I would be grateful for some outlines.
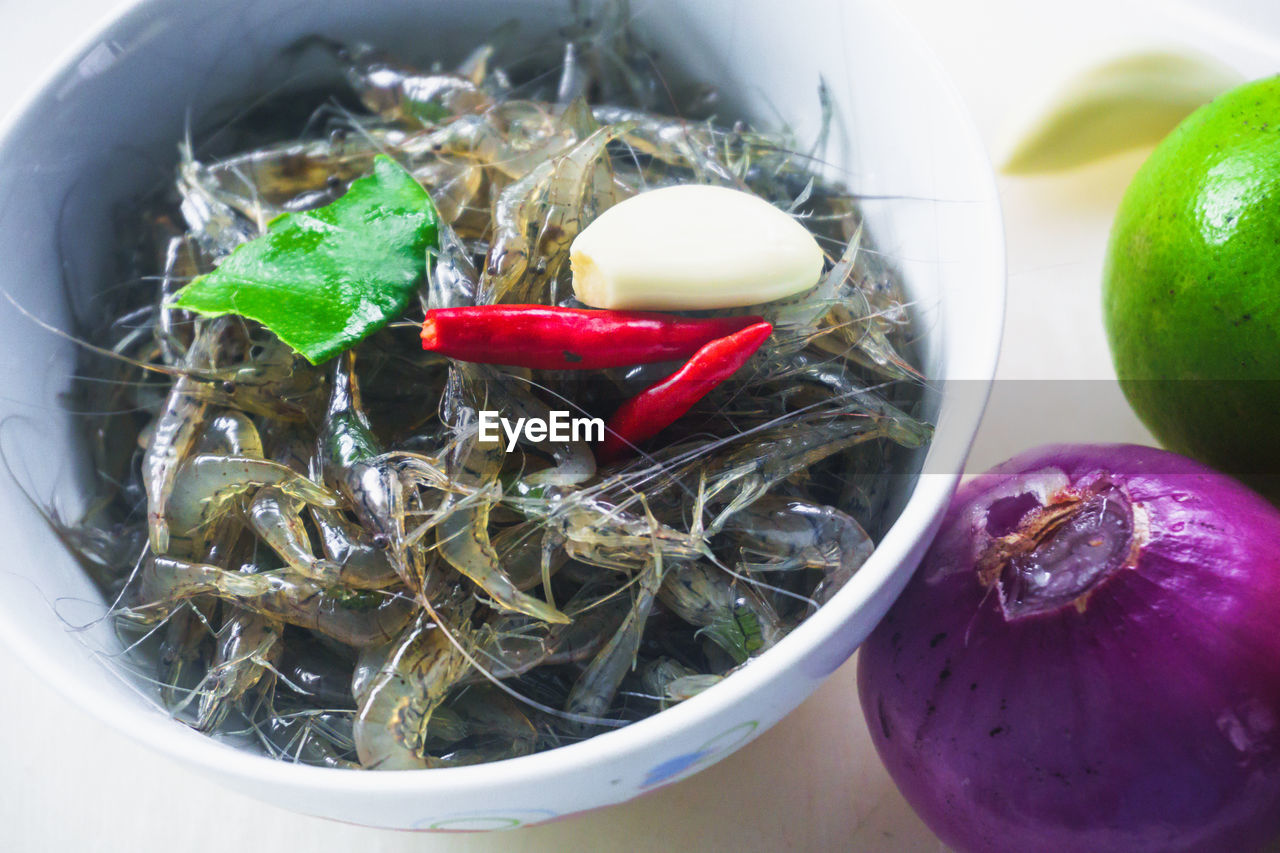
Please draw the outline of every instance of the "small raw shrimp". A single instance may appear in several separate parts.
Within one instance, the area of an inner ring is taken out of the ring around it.
[[[930,426],[884,405],[885,410],[799,420],[784,427],[763,430],[752,436],[750,441],[710,460],[704,465],[705,486],[695,499],[694,516],[700,518],[705,507],[716,505],[725,506],[706,529],[709,536],[717,533],[734,513],[756,501],[776,484],[824,459],[855,445],[880,438],[890,438],[906,447],[917,447],[927,442],[932,432]],[[731,495],[726,502],[724,493]]]
[[[303,423],[313,420],[323,400],[324,381],[322,374],[296,355],[293,350],[273,335],[264,335],[261,340],[249,339],[243,343],[250,357],[246,361],[206,372],[210,381],[198,384],[191,393],[199,399],[212,404],[262,416],[273,422]]]
[[[152,427],[142,463],[142,477],[147,497],[149,538],[152,550],[158,554],[167,553],[169,546],[169,528],[167,518],[167,505],[175,485],[179,467],[187,457],[201,431],[208,413],[207,406],[197,398],[198,381],[187,375],[181,375],[173,383],[163,406]],[[222,319],[202,325],[184,359],[184,365],[189,368],[212,368],[217,339],[227,326]]]
[[[815,338],[814,343],[819,348],[853,362],[891,380],[920,381],[923,376],[898,350],[893,341],[902,340],[904,332],[909,329],[906,298],[896,277],[887,267],[882,253],[869,250],[858,253],[852,274],[842,290],[842,298],[824,320],[830,331]]]
[[[748,312],[760,314],[775,325],[776,329],[784,330],[790,327],[807,330],[829,313],[840,298],[841,291],[852,273],[860,250],[862,234],[862,228],[860,224],[841,255],[815,286],[795,296],[743,309]],[[804,338],[796,338],[802,345]]]
[[[339,497],[284,465],[246,456],[198,455],[187,460],[179,471],[165,507],[165,520],[175,536],[190,538],[236,506],[236,499],[248,491],[265,486],[275,486],[291,497],[309,504],[332,507],[339,506]]]
[[[740,663],[756,653],[773,645],[781,637],[781,623],[774,609],[745,585],[734,584],[725,572],[703,563],[677,562],[669,566],[658,596],[664,605],[685,622],[702,628],[708,637]]]
[[[207,732],[221,724],[233,703],[237,702],[269,672],[283,648],[283,625],[276,619],[226,603],[222,608],[223,623],[214,636],[215,655],[200,685],[200,698],[197,715],[197,727]],[[223,532],[212,540],[204,555],[204,561],[239,567],[242,572],[258,572],[258,566],[252,561],[254,542],[237,520],[228,518],[221,526]],[[215,600],[214,596],[203,595],[192,600]]]
[[[744,309],[760,313],[780,330],[767,350],[777,355],[788,356],[811,344],[831,358],[851,362],[889,379],[920,382],[921,373],[898,353],[889,337],[906,321],[901,302],[876,293],[861,281],[867,277],[863,261],[870,253],[863,251],[863,229],[859,223],[842,254],[814,287],[794,297]]]
[[[368,109],[391,121],[435,122],[452,115],[482,111],[492,103],[492,99],[478,84],[477,80],[459,73],[425,73],[401,64],[386,54],[368,45],[358,44],[340,49],[340,57],[344,60],[347,79]],[[471,74],[483,75],[487,62],[475,61],[469,67]]]
[[[391,466],[377,464],[381,451],[364,410],[354,372],[354,353],[349,351],[335,359],[329,405],[319,439],[319,451],[325,481],[340,492],[350,503],[359,521],[376,536],[382,536],[394,553],[404,553],[404,508],[403,489]]]
[[[433,154],[451,161],[462,160],[478,166],[486,166],[505,158],[506,144],[500,130],[485,115],[464,115],[426,133],[416,136],[408,142],[407,149],[415,155]]]
[[[568,560],[568,555],[542,534],[540,522],[529,520],[506,528],[490,539],[506,574],[521,591],[533,588],[540,582],[547,583],[555,573]]]
[[[874,543],[855,519],[835,508],[793,498],[767,496],[729,517],[723,529],[736,544],[743,559],[740,567],[749,571],[787,571],[797,569],[821,569],[825,578],[812,595],[815,600],[823,604],[847,582],[874,550]]]
[[[372,536],[373,545],[386,551],[400,576],[411,589],[421,591],[425,582],[425,569],[416,550],[407,547],[405,526],[406,490],[421,485],[448,487],[449,479],[428,457],[407,453],[382,453],[362,404],[359,388],[354,371],[355,355],[350,349],[334,360],[330,400],[318,440],[320,465],[324,480],[346,498],[357,519]]]
[[[495,489],[502,456],[501,447],[480,445],[473,430],[456,445],[451,460],[451,480],[473,491],[465,500],[453,495],[446,496],[440,511],[442,518],[436,526],[437,549],[446,562],[478,585],[499,607],[524,613],[549,622],[568,623],[570,619],[550,604],[520,591],[504,571],[489,537],[488,528],[493,498],[484,496],[485,489]]]
[[[440,221],[447,224],[455,223],[472,204],[479,193],[484,181],[483,169],[476,164],[438,159],[425,165],[414,168],[412,174],[429,192],[435,205]]]
[[[643,666],[640,673],[641,683],[646,691],[658,700],[661,709],[690,698],[724,679],[721,675],[701,673],[666,656],[651,660]]]
[[[543,162],[504,189],[494,205],[493,218],[494,235],[479,288],[478,301],[482,303],[514,302],[529,303],[546,301],[550,284],[556,280],[568,258],[567,248],[584,225],[604,210],[608,203],[586,198],[585,188],[593,181],[596,167],[608,168],[607,158],[602,158],[607,143],[625,130],[626,126],[611,126],[600,129],[555,158]]]
[[[381,144],[387,142],[387,133],[370,130],[369,135],[348,133],[338,134],[325,139],[295,141],[266,146],[240,155],[212,162],[204,167],[204,173],[221,191],[221,198],[254,221],[264,223],[290,207],[297,207],[298,198],[319,191],[343,190],[348,183],[368,172]]]
[[[320,536],[322,548],[328,561],[338,566],[338,583],[356,588],[379,589],[395,584],[399,577],[395,567],[388,558],[385,545],[381,548],[375,538],[359,526],[348,521],[340,511],[312,505],[308,510]]]
[[[655,562],[640,573],[633,605],[620,626],[575,682],[564,707],[568,712],[589,717],[600,717],[608,710],[623,679],[635,664],[645,626],[659,589],[663,585],[662,574],[659,564]]]
[[[889,379],[919,382],[923,375],[899,354],[889,338],[890,325],[874,315],[869,308],[856,313],[844,305],[836,305],[828,316],[829,332],[813,339],[815,346],[848,359]]]
[[[288,477],[285,482],[302,483],[290,492],[287,487],[265,486],[259,489],[252,499],[244,502],[243,516],[255,533],[291,567],[314,579],[333,582],[337,576],[337,568],[316,560],[311,553],[308,537],[299,515],[304,502],[296,494],[309,492],[305,481]],[[200,454],[229,454],[220,458],[262,459],[263,443],[254,423],[241,412],[229,411],[217,415],[208,422],[194,449]],[[229,496],[254,487],[252,482],[231,487],[223,494],[201,499],[203,510],[211,519],[230,507]],[[278,468],[271,469],[273,474],[281,474]],[[185,466],[181,476],[187,476]]]
[[[665,697],[667,692],[667,686],[672,682],[680,678],[696,674],[695,670],[669,657],[660,656],[645,663],[639,670],[640,681],[645,690],[657,697]]]
[[[214,659],[205,678],[197,715],[197,728],[202,731],[208,731],[220,725],[227,715],[230,704],[237,701],[258,682],[279,656],[283,647],[282,626],[277,620],[252,612],[235,613],[226,620],[215,636],[216,649]]]
[[[578,489],[567,489],[551,486],[504,495],[503,503],[542,525],[549,546],[563,547],[568,556],[588,564],[630,573],[649,565],[654,554],[673,559],[698,559],[710,553],[701,531],[685,531],[664,523],[652,514],[648,499],[634,492],[633,484],[616,475],[594,485]],[[643,510],[642,516],[632,510],[637,502]],[[613,491],[625,496],[620,500],[614,500]]]
[[[209,173],[207,167],[193,159],[190,146],[184,143],[179,146],[180,158],[177,181],[177,188],[181,198],[181,212],[189,228],[189,234],[206,254],[213,258],[221,258],[258,235],[260,229],[241,214],[223,197],[215,179]]]
[[[202,271],[199,260],[199,251],[190,238],[175,236],[168,241],[164,258],[162,278],[156,303],[156,320],[153,330],[154,337],[159,346],[162,360],[169,366],[181,366],[183,354],[191,344],[177,327],[175,315],[179,310],[172,307],[171,298],[176,289],[186,284]]]
[[[209,680],[209,654],[216,651],[210,642],[216,632],[217,598],[209,595],[195,595],[183,600],[177,607],[168,610],[164,636],[161,641],[158,668],[164,688],[162,697],[170,707],[181,707],[187,704],[194,693],[180,699],[177,688],[182,683],[195,684],[188,676],[201,673],[200,687]],[[242,527],[237,519],[224,518],[212,525],[198,551],[191,552],[195,545],[184,540],[175,540],[173,550],[193,553],[207,561],[234,563],[244,542]],[[150,550],[144,552],[139,564],[144,572],[152,557]],[[138,613],[126,614],[138,617]]]
[[[395,638],[417,611],[414,600],[402,594],[326,587],[286,570],[252,574],[229,571],[212,565],[158,557],[148,562],[142,573],[142,598],[147,604],[133,609],[134,614],[143,617],[152,611],[200,594],[211,594],[245,609],[320,633],[352,646],[361,647],[386,643]]]
[[[360,705],[354,727],[354,738],[361,765],[367,768],[392,769],[411,769],[438,766],[436,760],[426,752],[428,729],[432,715],[471,665],[445,634],[445,629],[421,618],[402,633],[389,650],[383,662],[358,695]],[[458,619],[459,627],[449,629],[465,644],[469,639],[464,619]]]
[[[288,567],[304,576],[323,583],[340,584],[342,571],[339,564],[316,557],[302,515],[306,503],[277,486],[266,486],[257,490],[245,509],[245,518],[258,537],[280,557]]]
[[[601,124],[612,125],[625,124],[626,129],[620,138],[637,152],[667,164],[691,170],[696,182],[735,186],[741,182],[717,159],[715,134],[707,125],[690,122],[680,119],[656,115],[635,109],[611,106],[597,106],[592,108],[592,114]]]
[[[475,295],[479,275],[458,236],[451,227],[442,223],[438,228],[438,248],[427,255],[427,309],[458,307],[475,304]]]
[[[698,559],[708,553],[705,539],[700,533],[683,531],[662,523],[647,512],[642,516],[585,491],[562,493],[548,489],[544,509],[535,503],[512,501],[513,505],[544,521],[549,534],[562,544],[569,557],[591,565],[631,572],[648,565],[655,552],[668,559]]]
[[[672,680],[667,684],[665,696],[673,703],[683,701],[697,695],[724,680],[725,675],[697,673]]]
[[[627,610],[625,597],[608,595],[597,588],[598,584],[587,584],[579,589],[565,604],[565,611],[573,616],[572,622],[565,624],[551,624],[516,612],[496,612],[476,631],[477,657],[491,676],[502,679],[518,676],[536,667],[578,662],[594,655],[608,637],[616,631]]]
[[[538,151],[544,159],[557,153],[587,135],[570,126],[554,109],[544,102],[521,99],[512,99],[496,104],[485,115],[502,133],[511,149],[512,153]],[[527,172],[541,160],[520,162],[515,170],[508,166],[504,170],[511,178],[518,178]],[[502,164],[493,165],[503,168]]]
[[[562,126],[556,125],[552,116],[536,104],[524,109],[525,102],[512,102],[480,115],[463,115],[436,129],[409,140],[405,146],[406,153],[415,158],[434,156],[450,162],[471,164],[488,172],[495,183],[521,179],[576,141],[577,137]]]
[[[161,696],[167,707],[175,708],[189,701],[185,688],[194,685],[207,670],[209,650],[207,641],[212,632],[211,621],[215,616],[217,602],[207,597],[194,597],[169,613],[159,645],[157,672],[162,685]],[[126,614],[135,617],[139,614]]]
[[[318,385],[319,371],[313,369],[290,347],[273,334],[259,329],[246,336],[245,347],[248,357],[244,362],[229,365],[217,372],[216,377],[224,383],[230,382],[237,386],[250,387],[264,387],[277,394],[282,391],[302,368],[307,374],[309,388]]]

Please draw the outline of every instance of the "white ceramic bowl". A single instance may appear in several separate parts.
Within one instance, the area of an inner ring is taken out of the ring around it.
[[[218,743],[167,718],[149,687],[126,676],[110,659],[120,646],[105,620],[101,596],[44,525],[15,482],[0,477],[0,526],[7,553],[0,584],[0,634],[29,664],[70,699],[136,739],[248,794],[296,810],[355,823],[394,828],[481,829],[524,825],[622,801],[705,768],[753,738],[795,707],[853,652],[904,585],[932,536],[976,429],[996,361],[1004,297],[1002,230],[992,177],[980,142],[944,75],[913,32],[877,0],[793,0],[787,4],[733,0],[632,0],[637,26],[658,49],[669,73],[711,81],[726,94],[725,109],[811,138],[818,125],[817,85],[825,77],[839,111],[826,159],[866,199],[867,222],[880,247],[902,270],[919,311],[924,366],[934,383],[926,404],[937,419],[937,435],[919,478],[900,478],[899,518],[869,561],[832,601],[744,671],[692,700],[639,723],[565,748],[485,766],[405,772],[336,771],[280,763]],[[0,140],[0,283],[25,309],[66,329],[74,311],[92,311],[91,294],[110,281],[112,214],[129,211],[131,192],[168,173],[188,114],[259,93],[282,76],[277,50],[307,33],[368,40],[410,54],[456,58],[504,17],[524,18],[523,38],[536,39],[560,22],[563,6],[513,0],[308,2],[295,0],[157,0],[135,4],[81,46],[9,121]],[[0,371],[0,447],[23,485],[40,500],[55,500],[70,517],[81,507],[82,454],[74,420],[57,401],[73,367],[73,347],[7,305],[0,307],[3,367]]]

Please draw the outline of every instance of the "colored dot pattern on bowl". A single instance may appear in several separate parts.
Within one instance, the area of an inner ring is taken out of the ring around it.
[[[709,740],[696,750],[669,758],[651,768],[647,773],[640,787],[644,789],[672,781],[711,761],[718,756],[733,750],[750,739],[759,726],[759,722],[754,720],[739,724]]]

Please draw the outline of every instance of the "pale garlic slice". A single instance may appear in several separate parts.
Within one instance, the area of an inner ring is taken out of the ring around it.
[[[782,298],[808,289],[817,282],[823,266],[823,252],[807,229],[786,213],[751,193],[709,185],[678,185],[643,192],[608,209],[578,235],[570,248],[574,294],[583,303],[596,308],[652,310],[696,310],[750,305]]]

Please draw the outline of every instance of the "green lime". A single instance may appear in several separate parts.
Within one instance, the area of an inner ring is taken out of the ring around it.
[[[1242,477],[1275,494],[1280,470],[1280,79],[1275,77],[1243,85],[1195,111],[1157,147],[1129,185],[1114,222],[1104,270],[1103,296],[1105,320],[1115,366],[1125,394],[1138,415],[1165,446]]]

